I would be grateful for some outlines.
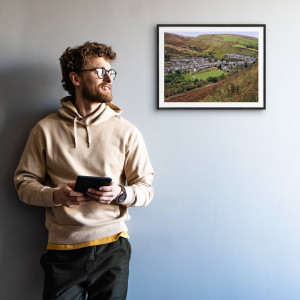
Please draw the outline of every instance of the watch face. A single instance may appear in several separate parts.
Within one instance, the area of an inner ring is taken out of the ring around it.
[[[120,195],[119,196],[117,199],[117,202],[120,203],[124,201],[125,201],[127,195],[125,194],[127,193],[123,193]]]

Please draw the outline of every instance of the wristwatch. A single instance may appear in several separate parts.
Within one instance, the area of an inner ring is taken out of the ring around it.
[[[119,185],[121,189],[121,192],[120,193],[115,200],[116,203],[121,203],[125,201],[127,197],[127,194],[125,189],[124,186],[120,185]]]

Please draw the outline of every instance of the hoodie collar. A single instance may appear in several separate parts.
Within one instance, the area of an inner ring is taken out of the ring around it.
[[[70,96],[66,97],[62,98],[60,102],[62,106],[58,110],[58,114],[63,118],[73,121],[74,135],[74,147],[77,148],[77,124],[85,126],[87,133],[88,148],[90,147],[91,141],[91,133],[89,127],[93,125],[97,125],[104,122],[114,116],[121,114],[121,109],[115,105],[111,103],[101,103],[99,107],[91,114],[86,117],[82,117],[77,110]]]

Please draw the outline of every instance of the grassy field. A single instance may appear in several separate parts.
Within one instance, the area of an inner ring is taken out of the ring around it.
[[[223,38],[223,41],[228,42],[240,43],[242,44],[247,43],[251,44],[256,45],[258,44],[258,40],[257,38],[242,36],[238,35],[226,34],[220,34],[216,35]]]
[[[206,72],[205,72],[198,74],[191,74],[193,75],[187,74],[183,74],[184,80],[186,81],[190,80],[192,81],[196,79],[201,80],[205,80],[210,77],[218,77],[224,74],[226,75],[227,73],[222,71],[218,69],[214,70],[213,70]]]
[[[256,49],[250,49],[245,46],[241,45],[233,45],[233,47],[243,49],[241,50],[245,49],[256,52],[257,54],[258,50]]]

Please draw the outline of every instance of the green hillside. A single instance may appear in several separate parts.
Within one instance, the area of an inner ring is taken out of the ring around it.
[[[212,34],[200,35],[196,37],[185,37],[169,33],[165,33],[165,55],[170,56],[171,58],[202,57],[206,57],[215,58],[221,60],[226,58],[225,54],[232,53],[240,54],[257,57],[258,49],[258,39],[253,37],[231,34]]]
[[[176,46],[184,46],[188,41],[192,39],[192,37],[187,37],[175,34],[167,33],[166,32],[164,36],[165,42],[165,44],[168,44]]]
[[[219,83],[215,85],[212,91],[207,96],[202,98],[198,98],[198,101],[207,102],[258,102],[258,64],[254,64],[247,69],[246,69],[232,76],[227,77],[224,81]]]

